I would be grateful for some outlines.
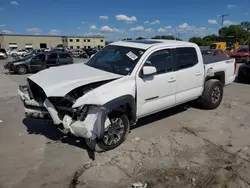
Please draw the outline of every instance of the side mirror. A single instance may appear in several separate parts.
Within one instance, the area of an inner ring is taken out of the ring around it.
[[[157,71],[155,67],[153,66],[144,66],[142,70],[142,74],[145,76],[155,74]]]

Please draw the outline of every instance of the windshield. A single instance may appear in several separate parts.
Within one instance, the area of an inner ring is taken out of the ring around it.
[[[23,60],[27,60],[35,56],[35,53],[32,53],[28,55],[21,58],[19,59]]]
[[[145,51],[146,50],[134,48],[121,46],[111,45],[108,46],[104,48],[91,58],[86,64],[86,65],[99,69],[117,74],[124,75],[130,75],[134,68],[137,63]]]

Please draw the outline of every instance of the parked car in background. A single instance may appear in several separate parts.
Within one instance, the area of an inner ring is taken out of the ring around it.
[[[80,63],[69,66],[59,67],[49,70],[42,71],[29,77],[27,86],[19,86],[18,93],[24,104],[25,113],[27,117],[40,118],[50,118],[58,127],[65,134],[71,133],[75,136],[85,138],[87,145],[93,150],[101,152],[116,148],[126,139],[131,126],[135,125],[138,119],[190,101],[196,100],[200,102],[202,108],[207,109],[216,109],[221,103],[223,96],[224,86],[231,84],[235,79],[235,59],[231,58],[208,56],[202,56],[200,49],[196,44],[188,42],[171,40],[140,40],[134,41],[120,41],[108,45],[95,55],[86,63]]]
[[[98,52],[98,50],[93,48],[94,49],[84,49],[84,50],[88,56],[89,57],[90,57]]]
[[[13,62],[9,62],[3,67],[11,72],[13,72],[19,74],[25,74],[29,72],[37,72],[44,69],[52,67],[64,65],[73,64],[73,59],[69,52],[59,52],[55,51],[53,52],[45,52],[33,55],[33,54],[30,55]]]
[[[6,59],[8,57],[7,52],[5,49],[1,48],[0,49],[0,61],[2,59]]]
[[[245,63],[250,62],[250,49],[248,48],[242,48],[232,54],[231,57],[236,59],[236,62],[239,63]]]
[[[12,57],[14,56],[12,55],[17,53],[17,49],[8,49],[7,51],[7,55],[9,56],[13,56]]]
[[[24,49],[21,49],[17,50],[17,51],[12,53],[12,56],[16,57],[17,56],[23,56],[27,54],[28,52],[28,51]]]

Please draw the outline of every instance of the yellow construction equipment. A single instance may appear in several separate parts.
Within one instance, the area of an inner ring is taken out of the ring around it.
[[[235,37],[233,36],[229,36],[227,37],[219,37],[219,41],[210,45],[210,49],[213,49],[225,51],[226,53],[230,55],[232,53],[238,50],[239,48],[239,42],[237,42],[235,41]]]

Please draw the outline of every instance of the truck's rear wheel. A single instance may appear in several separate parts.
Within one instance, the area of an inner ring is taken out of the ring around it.
[[[104,133],[104,138],[101,140],[96,140],[86,139],[86,143],[89,148],[94,151],[98,152],[102,152],[106,151],[111,150],[117,147],[124,142],[125,138],[126,139],[130,129],[130,125],[129,120],[127,115],[118,113],[119,114],[115,113],[110,118],[111,124],[108,128]]]
[[[220,104],[222,100],[223,96],[223,85],[219,80],[215,79],[211,79],[211,80],[206,81],[204,86],[204,90],[200,100],[202,108],[211,110],[212,109],[216,109]]]

